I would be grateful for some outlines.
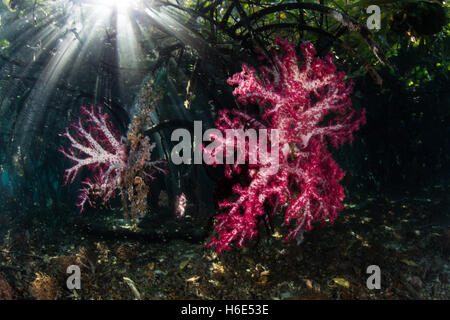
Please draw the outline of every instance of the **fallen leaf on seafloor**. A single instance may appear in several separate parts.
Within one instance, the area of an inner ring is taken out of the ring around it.
[[[209,281],[208,279],[208,282],[217,287],[218,285],[219,287],[220,283],[219,281],[210,279]]]
[[[179,269],[182,270],[186,267],[189,262],[189,260],[186,260],[182,261],[179,265]]]
[[[188,282],[192,283],[197,282],[200,278],[200,276],[194,276],[190,278],[185,281]]]
[[[212,265],[212,271],[215,273],[224,273],[225,271],[224,266],[220,264],[214,263]]]
[[[346,279],[342,278],[334,278],[332,279],[334,283],[344,287],[347,288],[349,288],[350,284]]]
[[[432,235],[440,237],[441,235],[441,234],[434,232],[433,231]]]
[[[267,283],[268,279],[268,276],[260,276],[258,279],[257,285],[258,284],[262,285]]]
[[[260,276],[268,276],[270,274],[270,270],[267,270],[262,272],[261,271]]]
[[[397,232],[393,232],[393,236],[397,239],[395,240],[401,240],[402,239],[401,234],[400,236]]]
[[[401,260],[400,261],[409,266],[419,267],[419,265],[413,261],[405,259]]]

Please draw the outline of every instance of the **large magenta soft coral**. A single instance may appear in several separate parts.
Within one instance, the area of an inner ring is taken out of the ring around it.
[[[257,235],[259,218],[265,219],[285,208],[284,222],[288,225],[294,222],[285,239],[292,239],[302,230],[310,230],[312,221],[328,222],[333,223],[343,206],[344,192],[339,182],[346,173],[339,168],[328,150],[328,141],[335,147],[345,142],[353,140],[353,132],[365,123],[365,109],[361,112],[350,109],[351,105],[350,94],[352,90],[352,82],[344,80],[345,76],[343,72],[336,72],[331,51],[324,59],[316,58],[313,44],[307,43],[301,45],[305,63],[300,68],[294,45],[277,36],[275,42],[285,52],[281,57],[275,49],[270,50],[273,63],[266,57],[261,56],[261,60],[266,61],[268,65],[260,67],[259,72],[244,64],[242,72],[235,75],[227,81],[231,85],[237,85],[233,93],[241,104],[256,103],[261,107],[261,116],[251,115],[242,111],[221,111],[215,127],[224,133],[227,129],[268,129],[268,143],[269,147],[278,149],[277,159],[271,159],[270,153],[263,153],[258,149],[258,162],[246,166],[247,170],[243,170],[243,166],[238,164],[227,164],[226,173],[229,178],[233,174],[247,174],[248,185],[236,184],[233,188],[236,198],[219,203],[219,208],[227,210],[216,217],[215,234],[208,246],[214,246],[219,253],[230,249],[233,242],[236,247],[243,247],[245,239],[251,239]],[[230,145],[234,147],[234,139],[228,139],[216,134],[211,134],[212,138],[223,148]],[[272,140],[270,130],[277,130],[279,147]],[[250,148],[238,148],[244,152],[247,162],[250,157]],[[279,163],[278,170],[273,170],[274,161]]]

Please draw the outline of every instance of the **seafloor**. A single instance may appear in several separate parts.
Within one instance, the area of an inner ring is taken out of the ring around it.
[[[68,215],[68,208],[57,206],[47,210],[30,209],[26,214],[3,212],[0,216],[0,235],[3,240],[0,255],[0,299],[245,299],[450,299],[449,275],[450,271],[449,187],[437,185],[413,194],[404,192],[402,196],[355,194],[345,200],[345,208],[333,226],[317,227],[306,233],[302,243],[284,243],[276,233],[270,237],[262,231],[259,241],[250,241],[245,249],[234,249],[219,256],[211,249],[205,249],[206,239],[198,241],[195,236],[164,238],[165,229],[174,228],[170,224],[162,222],[156,226],[152,237],[130,235],[139,233],[139,229],[123,231],[112,222],[106,212],[102,219],[84,215]],[[82,271],[81,290],[70,290],[66,288],[67,265],[78,264]],[[377,264],[381,269],[381,289],[369,290],[366,286],[366,267]],[[95,220],[112,227],[108,230],[96,230]]]

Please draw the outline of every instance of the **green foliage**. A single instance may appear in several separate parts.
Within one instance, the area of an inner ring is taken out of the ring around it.
[[[0,40],[0,50],[3,50],[9,47],[10,46],[10,42],[8,40],[4,39],[5,40]]]
[[[2,0],[3,3],[9,10],[14,11],[15,11],[17,5],[17,1],[15,0]]]
[[[411,31],[419,35],[431,35],[440,32],[447,22],[447,10],[441,5],[437,3],[432,3],[424,1],[418,1],[416,2],[410,2],[405,5],[399,13],[403,15],[402,24],[407,25]]]

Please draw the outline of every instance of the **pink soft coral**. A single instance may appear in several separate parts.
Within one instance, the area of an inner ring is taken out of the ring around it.
[[[323,60],[314,57],[316,53],[313,45],[309,43],[301,45],[305,62],[300,68],[294,46],[282,38],[276,37],[276,42],[285,52],[281,58],[273,48],[271,52],[274,64],[261,67],[260,73],[244,64],[242,72],[235,75],[227,81],[232,85],[238,85],[233,93],[243,105],[250,103],[258,103],[262,109],[260,119],[241,111],[222,110],[215,126],[222,132],[228,129],[258,129],[277,130],[279,137],[279,148],[271,140],[272,135],[268,133],[268,145],[279,150],[277,159],[270,159],[270,153],[262,154],[258,147],[258,162],[248,165],[247,171],[239,164],[227,165],[226,173],[229,178],[233,174],[247,174],[249,183],[245,185],[237,184],[232,188],[237,197],[234,201],[226,200],[219,204],[219,208],[228,210],[216,216],[215,235],[208,246],[214,246],[219,253],[230,248],[232,241],[238,247],[243,247],[245,239],[252,239],[258,232],[258,217],[265,219],[286,207],[284,221],[288,225],[295,222],[286,236],[286,240],[294,238],[300,230],[310,230],[312,221],[328,222],[332,223],[343,206],[344,192],[339,182],[345,174],[336,164],[327,148],[327,139],[335,148],[346,141],[353,141],[353,132],[365,123],[365,109],[361,112],[350,109],[351,105],[350,94],[352,90],[352,83],[344,80],[345,76],[343,72],[336,72],[331,51]],[[234,139],[221,138],[220,135],[210,134],[224,148],[228,145],[234,146]],[[250,157],[249,149],[241,149],[247,161]],[[279,162],[278,171],[272,168],[274,160]],[[265,56],[260,60],[268,60]]]
[[[80,117],[77,124],[71,124],[77,136],[73,137],[68,128],[64,135],[72,143],[67,153],[63,148],[59,149],[65,156],[75,162],[74,166],[66,170],[64,175],[65,183],[73,183],[80,170],[85,166],[95,173],[93,179],[88,178],[82,182],[85,187],[81,190],[79,197],[80,201],[77,204],[82,212],[87,201],[93,207],[92,200],[97,199],[102,200],[103,204],[115,197],[116,189],[120,187],[123,181],[125,175],[127,164],[127,153],[125,144],[116,132],[106,113],[103,115],[101,106],[96,107],[92,105],[91,108],[81,107],[81,113],[85,116],[84,121],[88,124],[88,128],[83,127],[83,119]]]
[[[76,135],[72,135],[68,127],[64,135],[72,143],[67,151],[62,148],[59,149],[66,157],[75,162],[74,166],[66,170],[64,175],[65,183],[73,183],[76,177],[84,167],[91,171],[92,177],[87,177],[82,183],[84,187],[80,191],[78,205],[80,212],[84,211],[86,203],[93,207],[106,204],[115,197],[118,190],[121,192],[125,216],[128,217],[128,209],[126,193],[131,204],[132,218],[134,224],[137,216],[143,217],[147,210],[147,198],[150,193],[150,186],[157,173],[169,174],[165,168],[166,160],[159,160],[151,161],[151,154],[156,145],[150,143],[150,139],[139,133],[139,118],[135,118],[131,129],[128,133],[129,140],[127,145],[125,137],[121,137],[114,129],[113,123],[108,119],[108,115],[102,112],[101,106],[93,106],[89,108],[81,106],[81,112],[84,117],[80,117],[77,124],[71,125]],[[141,108],[139,116],[143,117],[149,109]]]

